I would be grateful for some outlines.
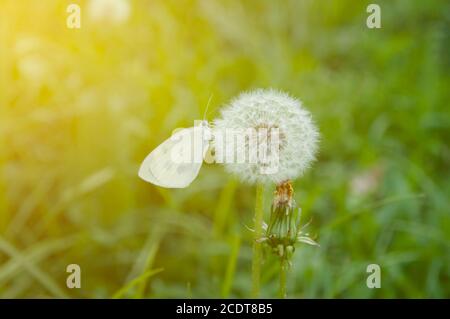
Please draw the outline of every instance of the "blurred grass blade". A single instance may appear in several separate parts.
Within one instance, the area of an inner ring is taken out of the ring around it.
[[[229,257],[227,266],[221,292],[222,298],[228,298],[232,285],[236,267],[237,262],[240,248],[241,244],[241,237],[238,235],[234,235],[232,239],[231,246],[231,252]]]
[[[214,213],[214,224],[213,229],[215,235],[219,235],[222,233],[227,221],[227,218],[229,218],[229,213],[231,206],[235,193],[237,186],[237,181],[234,179],[229,179],[227,183],[221,192],[216,209]]]
[[[138,277],[134,279],[127,284],[116,292],[113,296],[112,298],[114,299],[118,299],[123,297],[127,292],[140,283],[145,280],[163,271],[163,268],[157,268],[159,269],[149,270],[145,272],[145,273]]]
[[[40,283],[55,297],[62,298],[67,298],[68,296],[58,285],[51,277],[44,272],[36,265],[28,259],[23,256],[20,251],[19,251],[8,242],[0,237],[0,250],[2,251],[18,262],[22,267]]]
[[[28,263],[38,263],[43,260],[48,256],[55,253],[65,249],[71,245],[73,241],[73,238],[62,238],[62,239],[47,241],[37,244],[29,248],[22,254],[24,259]],[[0,268],[0,286],[2,286],[5,281],[13,277],[16,273],[20,271],[23,266],[22,265],[23,260],[15,258],[11,258],[10,260],[3,264]]]

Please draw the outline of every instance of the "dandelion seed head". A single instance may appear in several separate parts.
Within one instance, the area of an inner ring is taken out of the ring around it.
[[[228,129],[241,130],[267,128],[266,137],[257,139],[256,144],[265,143],[271,139],[271,129],[277,129],[279,142],[277,158],[277,169],[272,173],[262,173],[266,163],[256,162],[224,162],[225,167],[228,172],[239,177],[242,181],[250,183],[279,183],[291,179],[295,179],[302,175],[315,158],[319,136],[319,134],[309,111],[305,109],[300,101],[283,92],[272,89],[259,89],[243,93],[222,109],[220,118],[214,121],[214,132],[222,132]],[[228,152],[248,152],[249,141],[242,145],[230,144],[227,139],[222,145],[215,145],[215,153],[217,158],[225,158]],[[268,154],[269,162],[273,159],[269,158],[276,154]]]

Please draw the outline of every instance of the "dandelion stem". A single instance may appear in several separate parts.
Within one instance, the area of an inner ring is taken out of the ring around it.
[[[280,262],[280,277],[279,294],[279,298],[283,298],[283,299],[287,297],[286,284],[286,280],[288,269],[288,263],[285,259],[281,259]]]
[[[262,237],[263,210],[264,202],[264,188],[263,184],[257,184],[256,187],[255,215],[254,218],[254,240],[253,245],[252,268],[252,298],[258,298],[260,294],[261,261],[262,257],[261,243],[257,241]]]

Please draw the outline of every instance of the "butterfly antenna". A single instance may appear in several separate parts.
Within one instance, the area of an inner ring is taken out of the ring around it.
[[[205,122],[206,118],[208,109],[211,101],[213,97],[213,96],[212,92],[208,100],[206,108],[204,112],[203,119]]]

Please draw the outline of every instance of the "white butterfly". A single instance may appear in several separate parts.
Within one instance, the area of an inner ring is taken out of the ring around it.
[[[179,131],[174,134],[155,149],[145,158],[139,170],[138,176],[146,181],[161,187],[172,188],[184,188],[190,185],[192,181],[196,178],[202,165],[205,156],[208,150],[212,136],[211,129],[207,121],[201,121],[199,125]]]

